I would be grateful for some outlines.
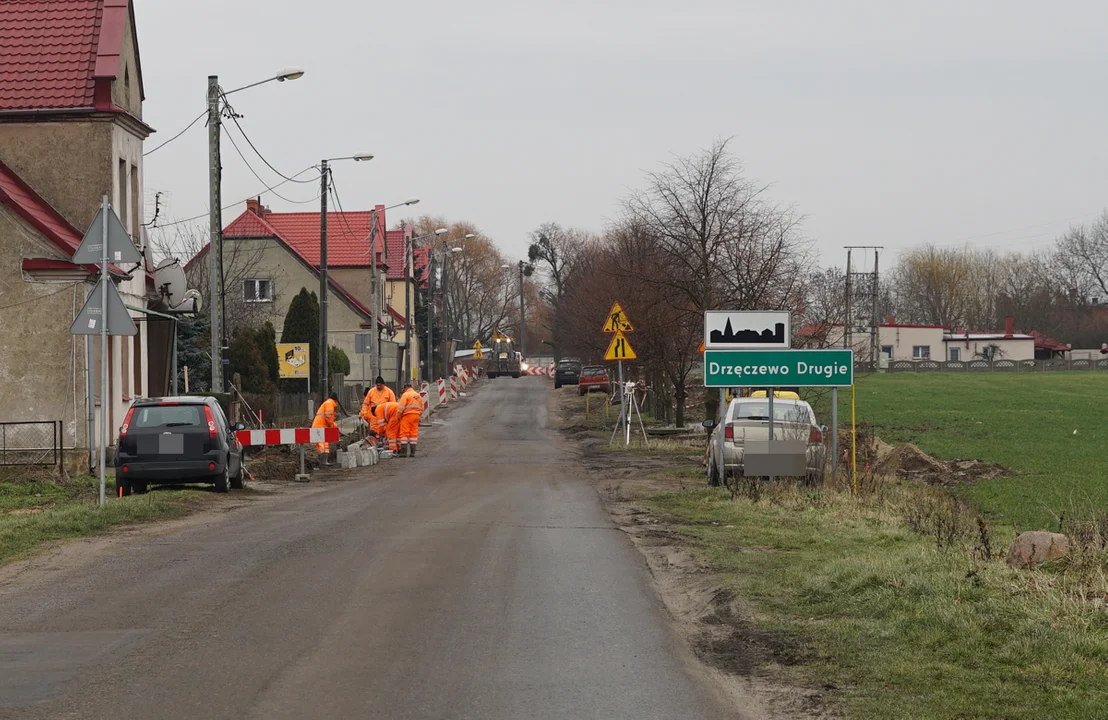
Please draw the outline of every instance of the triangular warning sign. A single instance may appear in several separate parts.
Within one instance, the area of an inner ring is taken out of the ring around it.
[[[482,359],[484,358],[484,354],[482,350],[480,349],[476,349],[473,356],[476,359]]]
[[[705,350],[705,345],[704,341],[701,341],[700,345],[699,343],[698,351],[700,354],[704,354]]]
[[[114,283],[102,278],[70,326],[70,333],[74,335],[100,335],[105,321],[107,325],[107,334],[111,336],[135,336],[138,331],[115,287]],[[107,283],[107,314],[104,313],[102,307],[104,283]]]
[[[109,263],[125,264],[142,262],[142,257],[122,223],[114,211],[109,206],[106,210],[107,220],[107,240],[108,250],[107,255]],[[75,264],[99,264],[102,260],[102,248],[104,236],[105,211],[102,207],[95,217],[70,261]]]
[[[611,361],[630,360],[635,360],[637,356],[627,339],[621,331],[616,332],[610,343],[605,356],[605,360]]]
[[[624,312],[619,302],[615,302],[608,314],[603,330],[605,333],[628,332],[632,332],[634,328]]]
[[[481,344],[480,340],[476,340],[472,347],[476,350],[480,351],[483,347],[482,342]]]

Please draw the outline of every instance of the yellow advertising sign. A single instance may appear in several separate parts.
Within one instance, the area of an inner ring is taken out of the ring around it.
[[[634,328],[624,312],[619,302],[615,302],[608,314],[607,319],[603,328],[603,332],[607,333],[628,332],[632,332]]]
[[[612,361],[633,360],[637,358],[636,354],[622,331],[617,331],[613,337],[605,355],[605,360]]]
[[[276,347],[279,361],[279,377],[285,379],[309,379],[310,373],[309,345],[305,343],[277,343]]]

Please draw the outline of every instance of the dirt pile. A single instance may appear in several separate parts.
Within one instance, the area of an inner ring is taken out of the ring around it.
[[[246,461],[246,467],[256,481],[267,482],[292,482],[299,473],[299,449],[290,450],[287,446],[268,446]],[[318,459],[314,447],[305,451],[305,471],[310,472],[318,467]]]
[[[1010,476],[1011,471],[1000,465],[987,463],[977,460],[959,460],[943,461],[926,454],[910,442],[895,448],[876,464],[874,470],[877,474],[894,476],[924,482],[931,485],[951,485]]]

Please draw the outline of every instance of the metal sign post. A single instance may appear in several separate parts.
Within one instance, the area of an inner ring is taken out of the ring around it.
[[[97,285],[70,326],[70,333],[76,335],[99,335],[101,347],[101,369],[100,388],[101,404],[99,436],[99,506],[103,506],[105,502],[106,474],[106,450],[108,443],[108,403],[112,402],[108,388],[108,338],[112,336],[135,336],[138,331],[108,274],[108,263],[142,263],[142,257],[118,217],[111,208],[105,195],[99,210],[70,261],[76,265],[100,264],[100,277]],[[93,439],[89,436],[90,450]],[[92,368],[87,369],[91,377]]]

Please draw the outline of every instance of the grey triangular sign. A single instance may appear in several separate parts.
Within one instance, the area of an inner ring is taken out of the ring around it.
[[[108,282],[107,303],[107,334],[113,336],[133,336],[137,334],[137,329],[116,289],[113,281],[101,279],[70,326],[70,333],[74,335],[97,335],[101,333],[105,315],[102,310],[103,283]]]
[[[141,263],[142,257],[122,223],[112,208],[107,207],[108,235],[108,259],[110,263]],[[73,264],[99,264],[102,258],[103,226],[105,211],[101,207],[71,259]]]

